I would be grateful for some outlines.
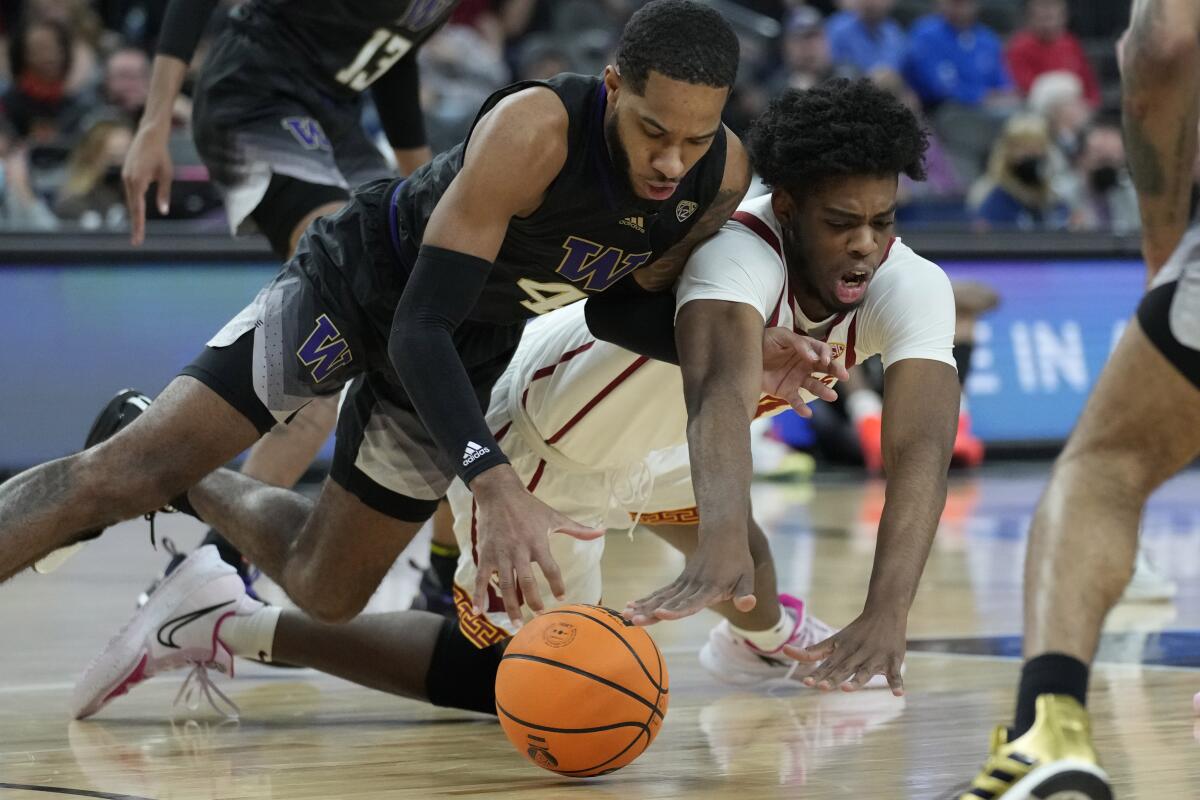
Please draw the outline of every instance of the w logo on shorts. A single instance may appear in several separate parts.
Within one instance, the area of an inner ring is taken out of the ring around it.
[[[340,367],[351,362],[353,358],[349,345],[326,314],[322,314],[317,321],[316,327],[297,352],[297,356],[305,366],[311,367],[311,373],[315,382],[320,383],[328,379],[333,372]]]
[[[310,117],[290,117],[282,119],[281,123],[285,130],[289,131],[306,150],[331,150],[331,144],[318,121]]]

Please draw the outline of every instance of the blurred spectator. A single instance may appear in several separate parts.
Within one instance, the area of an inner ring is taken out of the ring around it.
[[[929,146],[925,155],[926,180],[916,181],[901,174],[898,195],[902,207],[915,200],[951,198],[963,198],[968,185],[960,176],[939,134],[934,129],[927,130]],[[922,119],[923,113],[915,93],[907,86],[899,75],[889,70],[877,70],[870,75],[873,81],[893,94]]]
[[[11,231],[36,231],[54,229],[58,223],[54,215],[35,194],[30,184],[27,152],[20,144],[13,132],[3,125],[3,121],[0,117],[0,228]]]
[[[71,33],[71,65],[66,80],[67,91],[73,95],[94,89],[99,77],[97,52],[105,35],[101,19],[88,0],[28,0],[27,15],[29,19],[48,20],[61,24]]]
[[[789,12],[785,19],[782,43],[782,66],[768,81],[769,92],[773,95],[789,88],[806,90],[833,76],[834,71],[821,14],[810,6],[802,5]]]
[[[533,34],[523,39],[515,50],[515,80],[543,80],[560,73],[573,71],[573,65],[569,53],[564,45],[546,34]]]
[[[140,49],[126,46],[118,49],[111,54],[105,62],[103,82],[101,89],[101,98],[106,105],[125,116],[135,125],[140,118],[148,96],[150,75],[150,63],[145,53]]]
[[[1046,120],[1053,144],[1069,159],[1073,158],[1079,150],[1082,134],[1090,122],[1092,112],[1084,98],[1083,84],[1075,74],[1064,71],[1054,71],[1039,76],[1031,88],[1028,99],[1029,110]]]
[[[1012,36],[1007,45],[1006,58],[1012,76],[1021,93],[1028,96],[1037,78],[1047,72],[1064,71],[1074,74],[1080,81],[1089,104],[1094,108],[1100,104],[1100,88],[1095,74],[1078,39],[1067,30],[1068,12],[1066,0],[1026,0],[1026,27]]]
[[[1122,234],[1134,233],[1141,228],[1136,191],[1128,172],[1120,123],[1114,120],[1095,123],[1082,137],[1082,147],[1076,160],[1075,171],[1077,190],[1072,199],[1070,226],[1073,230]]]
[[[976,0],[937,0],[938,13],[918,19],[911,29],[908,54],[904,64],[904,75],[927,109],[934,109],[946,102],[954,102],[970,108],[986,106],[1012,107],[1015,101],[1012,82],[1003,60],[1000,39],[995,33],[977,20],[978,5]]]
[[[907,36],[898,23],[890,16],[895,0],[857,0],[847,9],[832,16],[825,25],[833,63],[854,68],[864,75],[880,68],[898,72],[902,69],[907,47]]]
[[[11,123],[18,137],[33,143],[47,143],[72,132],[86,109],[76,96],[70,93],[66,78],[71,72],[73,47],[70,31],[60,22],[47,19],[29,21],[15,33],[10,44],[10,61],[13,83],[0,101],[0,109]]]
[[[510,73],[501,51],[495,47],[474,28],[467,25],[447,25],[424,44],[418,53],[421,75],[422,105],[426,112],[425,122],[430,145],[435,154],[463,141],[482,103],[497,89],[510,82]]]
[[[77,220],[85,229],[122,228],[127,221],[121,177],[121,168],[132,140],[133,126],[123,118],[96,121],[82,137],[71,153],[68,163],[65,182],[60,192],[55,211],[62,220]]]
[[[1046,122],[1039,116],[1022,114],[1011,117],[993,148],[987,172],[970,192],[974,225],[977,230],[1012,228],[1022,230],[1047,230],[1064,228],[1067,220],[1067,210],[1051,190],[1047,161],[1051,146]]]

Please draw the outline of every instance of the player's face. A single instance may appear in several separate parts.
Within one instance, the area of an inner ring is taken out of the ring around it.
[[[721,114],[729,93],[727,89],[696,85],[674,80],[651,71],[642,94],[636,94],[611,65],[605,71],[608,99],[605,132],[609,150],[615,165],[624,171],[634,194],[643,199],[662,202],[670,199],[684,176],[708,150],[721,125]]]
[[[850,310],[862,303],[868,286],[885,253],[893,235],[898,177],[892,176],[855,176],[830,179],[808,191],[799,201],[783,190],[776,190],[771,201],[784,233],[784,243],[795,295],[801,309],[811,320],[822,319],[836,313]]]

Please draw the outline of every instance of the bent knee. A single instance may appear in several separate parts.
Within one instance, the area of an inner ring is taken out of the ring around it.
[[[286,587],[291,598],[306,614],[323,623],[338,624],[348,622],[360,614],[366,606],[376,587],[369,582],[352,577],[335,576],[305,567],[297,571],[289,570]]]
[[[195,479],[184,474],[177,464],[159,464],[139,460],[131,463],[116,443],[106,443],[73,456],[73,474],[77,477],[82,502],[91,504],[114,518],[127,519],[158,508],[168,503],[195,483]]]

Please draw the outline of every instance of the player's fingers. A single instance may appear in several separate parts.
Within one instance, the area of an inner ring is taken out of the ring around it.
[[[599,538],[605,535],[605,529],[580,524],[562,514],[557,514],[554,526],[553,532],[563,533],[579,540],[587,541]]]
[[[502,555],[497,560],[498,581],[502,600],[507,614],[515,627],[520,627],[522,621],[519,601],[517,594],[517,585],[514,574],[513,566],[507,555]]]
[[[810,653],[808,649],[802,647],[798,647],[789,644],[784,646],[783,650],[784,654],[793,659],[805,663],[815,663],[820,661],[828,655],[825,653]]]
[[[484,610],[488,608],[488,588],[491,577],[495,571],[487,550],[480,553],[472,600],[472,615],[481,616]]]
[[[831,361],[827,374],[829,374],[835,377],[839,380],[848,380],[849,376],[848,370],[843,363],[836,361]]]
[[[145,185],[130,176],[125,179],[126,200],[131,227],[130,240],[132,245],[140,245],[144,239],[145,213]]]
[[[525,605],[534,613],[540,613],[544,608],[539,588],[533,573],[531,559],[518,559],[515,572],[518,586]]]
[[[753,572],[748,572],[743,574],[733,588],[733,606],[739,611],[745,613],[751,611],[757,605],[757,600],[754,594],[755,584]]]
[[[170,172],[160,170],[157,181],[157,208],[160,215],[165,216],[169,213],[170,201],[170,194],[172,179]]]
[[[865,688],[875,675],[882,673],[882,669],[869,666],[862,666],[847,680],[841,684],[842,691],[849,692],[858,691]]]
[[[535,558],[555,598],[560,601],[564,600],[566,595],[565,583],[559,566],[548,549],[537,551]]]
[[[889,662],[886,675],[889,686],[894,696],[899,697],[905,695],[905,690],[902,672],[902,660],[898,657],[893,657]]]
[[[817,688],[823,691],[830,691],[844,683],[862,667],[863,660],[857,652],[830,659],[821,665],[814,675],[816,682]]]
[[[694,588],[686,587],[679,594],[663,603],[655,612],[655,616],[662,620],[678,620],[692,615],[715,603],[727,598],[727,593],[716,587],[702,585]]]
[[[838,395],[835,389],[822,383],[819,379],[810,377],[805,382],[803,388],[811,393],[817,398],[826,402],[833,402],[837,400]]]

